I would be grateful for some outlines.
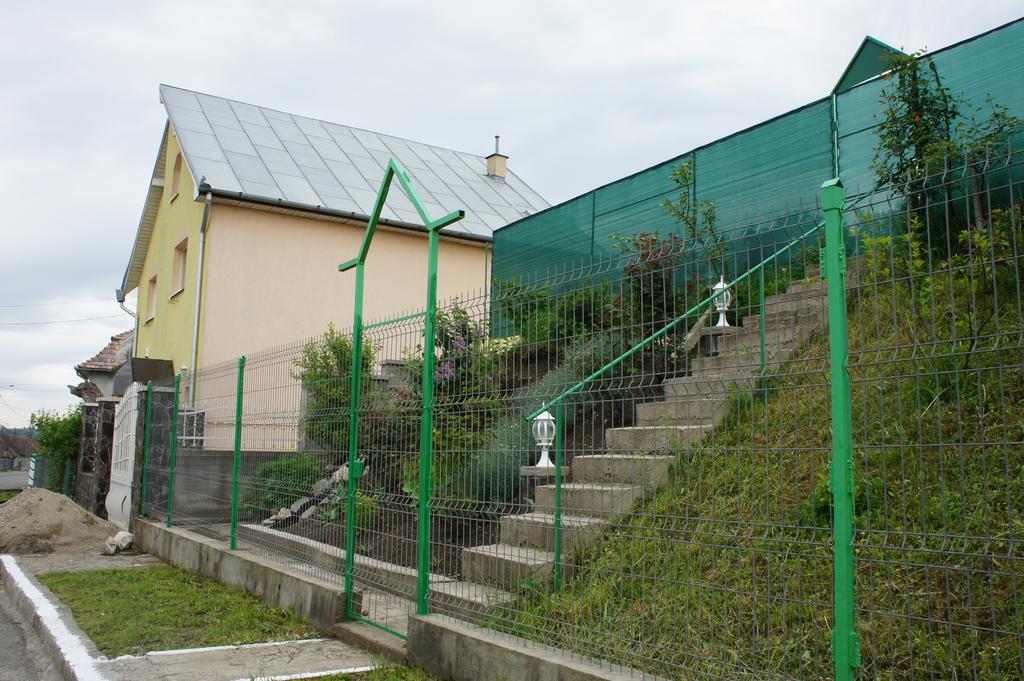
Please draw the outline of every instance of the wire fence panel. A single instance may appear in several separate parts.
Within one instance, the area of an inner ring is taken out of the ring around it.
[[[453,528],[447,537],[435,536],[434,552],[462,552],[452,596],[470,613],[469,603],[485,603],[486,619],[500,630],[658,675],[715,678],[828,675],[831,608],[831,534],[828,521],[805,511],[804,494],[828,464],[827,414],[819,400],[808,403],[817,416],[793,410],[828,386],[823,283],[818,275],[817,211],[730,230],[699,248],[682,239],[648,233],[621,240],[622,255],[609,265],[556,273],[536,282],[499,282],[493,300],[465,300],[439,315],[439,367],[434,514]],[[539,456],[530,416],[540,410],[540,419],[552,418],[547,457],[563,468],[537,466]],[[486,332],[489,316],[500,315],[516,335],[490,339]],[[720,314],[705,302],[718,282],[731,299]],[[820,429],[814,438],[800,439],[808,425]]]
[[[369,324],[364,329],[355,445],[356,463],[348,466],[349,476],[355,471],[346,513],[352,514],[345,531],[354,556],[346,567],[350,571],[354,592],[361,596],[353,601],[355,614],[404,637],[408,616],[414,612],[417,593],[418,468],[422,410],[421,390],[423,314],[412,314],[393,320]]]
[[[144,489],[145,513],[266,555],[351,591],[346,613],[401,636],[424,595],[431,611],[655,677],[723,679],[1024,679],[1021,566],[1024,394],[1020,163],[1011,153],[845,200],[845,229],[814,205],[779,218],[682,235],[647,232],[620,238],[617,257],[573,265],[530,279],[507,279],[437,307],[433,377],[423,375],[426,313],[416,312],[363,326],[360,338],[332,327],[321,337],[251,354],[173,383],[155,386]],[[432,414],[428,478],[420,479],[425,406]],[[838,427],[852,421],[852,459],[845,461]],[[850,360],[838,350],[845,316]],[[852,590],[844,580],[844,561],[854,569]],[[429,546],[419,518],[429,510]],[[846,400],[841,379],[848,369],[852,387]]]
[[[852,390],[857,473],[855,538],[858,616],[863,630],[864,677],[995,679],[1024,678],[1021,541],[1024,527],[1024,369],[1022,287],[1021,158],[995,153],[982,163],[930,173],[886,196],[874,195],[849,222],[860,261],[859,279],[849,293]]]

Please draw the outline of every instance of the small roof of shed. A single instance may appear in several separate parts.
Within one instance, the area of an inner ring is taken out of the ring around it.
[[[76,371],[97,371],[109,373],[114,373],[124,364],[130,354],[130,345],[135,331],[130,329],[110,337],[110,342],[98,353],[89,359],[75,366]]]

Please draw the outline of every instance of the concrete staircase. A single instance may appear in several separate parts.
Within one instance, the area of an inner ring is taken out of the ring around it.
[[[757,388],[761,373],[759,315],[744,317],[742,325],[721,333],[709,328],[703,333],[713,341],[702,345],[702,354],[692,361],[690,375],[665,380],[660,401],[636,404],[635,426],[607,429],[603,452],[576,455],[562,485],[563,575],[571,575],[574,553],[596,541],[619,518],[630,513],[636,503],[666,483],[677,452],[696,445],[728,416],[733,393]],[[527,582],[544,583],[551,579],[555,556],[555,485],[540,485],[535,489],[536,503],[534,512],[500,518],[499,543],[463,549],[462,556],[463,580],[502,590],[515,591]],[[826,288],[823,280],[790,283],[785,294],[766,297],[764,322],[768,370],[789,360],[815,329],[825,329],[827,318]]]

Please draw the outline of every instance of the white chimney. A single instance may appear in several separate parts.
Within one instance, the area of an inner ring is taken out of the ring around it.
[[[487,176],[505,178],[507,173],[507,163],[508,157],[499,152],[499,147],[500,135],[495,135],[495,152],[486,157],[487,163]]]

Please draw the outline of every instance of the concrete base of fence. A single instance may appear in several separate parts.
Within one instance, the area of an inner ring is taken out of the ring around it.
[[[557,649],[509,636],[437,615],[414,617],[409,619],[408,662],[423,668],[436,676],[454,681],[477,681],[481,679],[500,679],[506,681],[635,681],[639,678],[654,679],[631,670],[614,670]]]
[[[277,607],[293,609],[295,613],[321,629],[329,629],[344,617],[344,596],[335,585],[243,550],[231,551],[224,542],[206,538],[178,528],[167,528],[155,522],[142,520],[137,523],[136,540],[142,549],[175,565],[199,573],[223,583],[244,589]]]

